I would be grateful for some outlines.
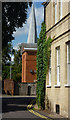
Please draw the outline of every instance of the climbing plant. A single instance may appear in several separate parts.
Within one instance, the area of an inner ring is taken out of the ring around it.
[[[52,39],[49,37],[47,40],[46,33],[46,26],[44,22],[41,24],[41,30],[38,41],[37,46],[37,103],[39,108],[44,109],[45,105],[45,101],[44,103],[45,99],[45,87],[46,75],[48,71],[49,66],[50,52],[51,43]]]

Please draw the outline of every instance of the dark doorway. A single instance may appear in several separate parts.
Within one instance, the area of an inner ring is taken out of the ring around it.
[[[56,104],[56,113],[59,114],[60,112],[60,106]]]
[[[31,86],[28,86],[28,95],[31,95]]]

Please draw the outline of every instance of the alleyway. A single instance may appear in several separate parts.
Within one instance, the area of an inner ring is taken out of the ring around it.
[[[32,119],[33,120],[33,119],[37,120],[35,119],[42,120],[40,119],[44,120],[43,119],[35,115],[27,110],[27,105],[31,103],[31,102],[35,103],[35,101],[36,97],[32,97],[28,96],[30,97],[26,96],[28,97],[24,96],[25,97],[19,96],[15,96],[17,97],[3,97],[2,100],[2,117],[3,119],[8,118],[21,118],[19,119],[23,118],[23,120],[25,119],[29,119],[27,120]]]
[[[3,96],[2,99],[2,120],[14,120],[16,117],[16,120],[46,120],[44,119],[49,120],[58,120],[59,117],[60,119],[60,120],[64,118],[60,116],[54,113],[55,114],[51,113],[49,114],[45,111],[40,111],[36,110],[32,111],[32,112],[27,109],[27,106],[32,103],[34,105],[36,101],[36,96]],[[51,118],[53,119],[50,119]]]

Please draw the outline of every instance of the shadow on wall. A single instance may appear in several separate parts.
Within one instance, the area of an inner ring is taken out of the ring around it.
[[[31,96],[29,95],[33,96],[31,95],[36,96],[36,83],[20,83],[19,86],[20,84],[19,91],[19,95],[28,95]]]
[[[51,111],[51,103],[48,98],[47,96],[46,103],[46,109],[50,111]]]
[[[31,86],[28,86],[28,95],[31,95]]]

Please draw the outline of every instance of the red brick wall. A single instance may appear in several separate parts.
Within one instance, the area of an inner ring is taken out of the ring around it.
[[[26,51],[23,55],[22,53],[22,82],[26,82]]]
[[[14,93],[14,81],[11,79],[5,79],[4,82],[4,90],[7,95],[8,93],[9,92],[12,96]]]
[[[32,74],[30,72],[31,68],[33,71],[36,70],[36,51],[27,51],[29,52],[24,52],[22,55],[22,82],[26,82],[29,83],[27,82],[33,83],[34,81],[35,79],[36,81],[36,73]]]

